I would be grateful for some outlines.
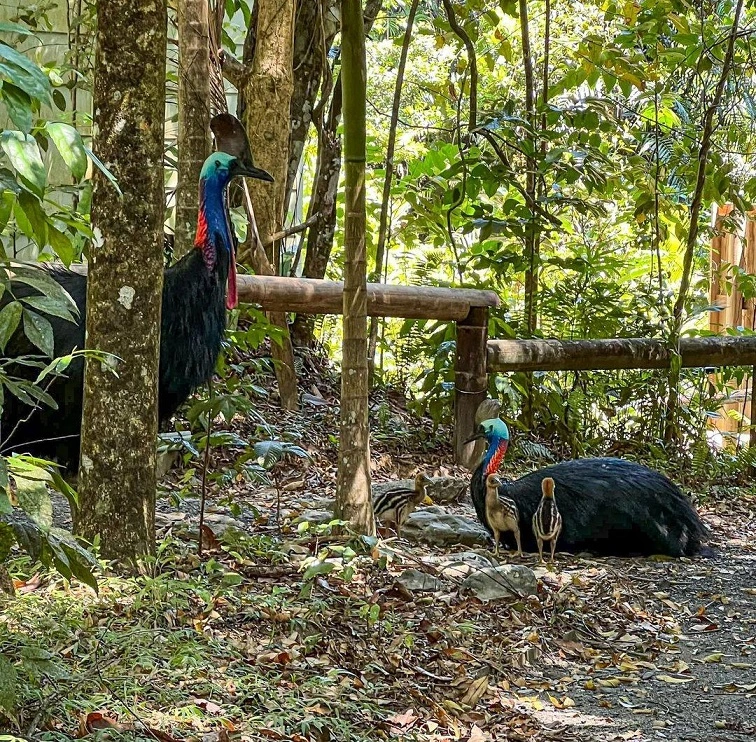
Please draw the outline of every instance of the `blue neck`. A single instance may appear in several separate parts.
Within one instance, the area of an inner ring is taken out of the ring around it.
[[[199,221],[205,220],[206,228],[206,234],[203,236],[217,248],[224,248],[231,251],[232,245],[225,194],[227,182],[218,178],[200,179],[199,208],[200,212]],[[221,237],[222,245],[215,245],[217,235]],[[208,246],[200,240],[196,245],[201,248]],[[202,230],[198,224],[198,239]]]

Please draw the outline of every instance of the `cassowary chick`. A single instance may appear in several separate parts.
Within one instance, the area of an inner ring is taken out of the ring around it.
[[[486,493],[485,506],[487,520],[493,532],[495,547],[495,555],[498,556],[500,536],[501,532],[512,531],[516,540],[518,556],[522,556],[521,540],[519,524],[519,513],[516,503],[511,499],[498,493],[502,482],[501,478],[495,474],[491,474],[486,479]]]
[[[551,562],[554,562],[554,555],[557,541],[562,529],[562,517],[557,508],[554,496],[555,484],[553,478],[547,477],[542,480],[542,498],[533,516],[532,522],[533,532],[536,539],[541,563],[543,562],[543,548],[544,542],[550,542]]]
[[[401,527],[418,505],[425,499],[428,485],[432,483],[432,479],[422,472],[415,477],[414,489],[400,488],[389,489],[383,492],[377,493],[373,498],[373,508],[375,517],[385,525],[392,524],[398,535]]]

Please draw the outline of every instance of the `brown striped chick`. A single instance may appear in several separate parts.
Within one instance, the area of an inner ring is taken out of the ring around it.
[[[553,564],[556,544],[562,529],[562,517],[558,510],[554,497],[555,484],[553,478],[547,477],[542,480],[542,498],[533,516],[532,522],[533,532],[536,539],[539,552],[540,562],[543,563],[543,548],[544,542],[550,542],[551,560]]]
[[[522,555],[521,541],[519,523],[519,513],[516,503],[510,498],[499,494],[499,488],[503,482],[497,474],[491,474],[486,479],[486,492],[485,505],[487,521],[492,531],[495,545],[495,555],[498,556],[500,536],[502,532],[513,531],[516,540],[518,557]]]
[[[387,526],[392,524],[397,534],[406,520],[419,504],[425,499],[428,485],[432,483],[432,479],[423,473],[419,473],[415,478],[415,484],[413,489],[403,488],[392,488],[376,494],[373,498],[373,508],[375,517]]]

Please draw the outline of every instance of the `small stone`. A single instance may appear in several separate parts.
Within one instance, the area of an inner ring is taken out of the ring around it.
[[[411,592],[436,592],[443,589],[444,585],[442,581],[435,577],[419,570],[410,568],[406,570],[397,578],[397,582]]]
[[[505,598],[529,596],[537,593],[537,583],[535,574],[531,569],[522,565],[503,565],[495,568],[490,567],[475,571],[463,581],[461,587],[470,590],[479,599],[484,602]]]

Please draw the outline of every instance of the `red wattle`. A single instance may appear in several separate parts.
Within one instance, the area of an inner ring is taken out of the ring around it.
[[[505,456],[508,446],[508,441],[502,440],[499,444],[487,466],[485,472],[486,476],[497,473],[501,462]]]

